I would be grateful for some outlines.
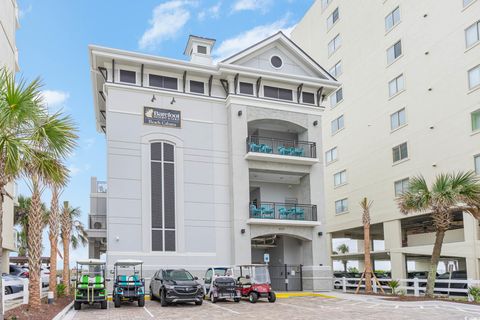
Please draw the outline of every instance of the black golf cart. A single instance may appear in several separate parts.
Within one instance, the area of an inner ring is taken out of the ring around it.
[[[236,302],[240,302],[241,294],[236,281],[233,268],[231,267],[212,267],[207,270],[205,275],[204,282],[204,287],[205,297],[208,297],[213,304],[220,300],[232,299]]]
[[[145,304],[145,282],[142,276],[142,266],[143,262],[139,260],[119,260],[114,263],[114,280],[113,297],[114,305],[116,308],[120,307],[123,301],[128,301],[130,302],[137,301],[139,307],[143,307]]]

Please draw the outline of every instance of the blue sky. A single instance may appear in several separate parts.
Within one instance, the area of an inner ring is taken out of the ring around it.
[[[97,133],[95,128],[87,46],[93,44],[160,55],[184,60],[183,51],[189,34],[215,38],[217,42],[213,53],[216,59],[228,56],[280,30],[288,34],[312,4],[314,0],[175,0],[171,1],[93,0],[66,1],[61,0],[19,0],[21,28],[17,31],[17,43],[21,73],[25,78],[30,79],[40,76],[44,83],[44,96],[51,110],[62,109],[73,117],[79,126],[79,146],[67,162],[71,172],[71,181],[61,198],[82,209],[82,220],[86,225],[89,208],[90,176],[96,176],[101,180],[106,179],[106,159],[104,135]],[[71,260],[87,256],[86,248],[73,253]],[[19,194],[30,195],[26,185],[19,181]],[[49,254],[48,238],[44,235],[44,256]],[[49,193],[44,195],[44,201],[49,202]]]

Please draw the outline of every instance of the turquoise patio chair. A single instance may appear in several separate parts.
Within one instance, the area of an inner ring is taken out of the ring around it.
[[[261,209],[258,208],[257,209],[255,205],[251,205],[250,207],[251,215],[252,218],[261,218],[262,213]]]
[[[274,209],[269,206],[262,206],[261,208],[262,214],[262,218],[269,219],[273,219],[274,217]]]
[[[260,151],[260,152],[267,153],[271,153],[273,150],[270,146],[265,144],[261,144]]]

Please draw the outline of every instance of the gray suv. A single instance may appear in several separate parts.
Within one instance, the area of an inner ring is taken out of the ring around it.
[[[198,277],[193,277],[187,270],[181,269],[160,269],[154,275],[150,283],[150,294],[151,300],[160,300],[162,306],[167,306],[168,304],[177,303],[193,302],[197,305],[201,305],[203,302],[203,298],[204,294],[203,287],[198,281]]]

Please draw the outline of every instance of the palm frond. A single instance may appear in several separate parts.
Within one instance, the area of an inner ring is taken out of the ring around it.
[[[428,210],[432,195],[425,180],[423,176],[418,176],[409,179],[409,186],[407,190],[397,198],[397,203],[400,210],[403,214],[409,214],[413,212]]]

